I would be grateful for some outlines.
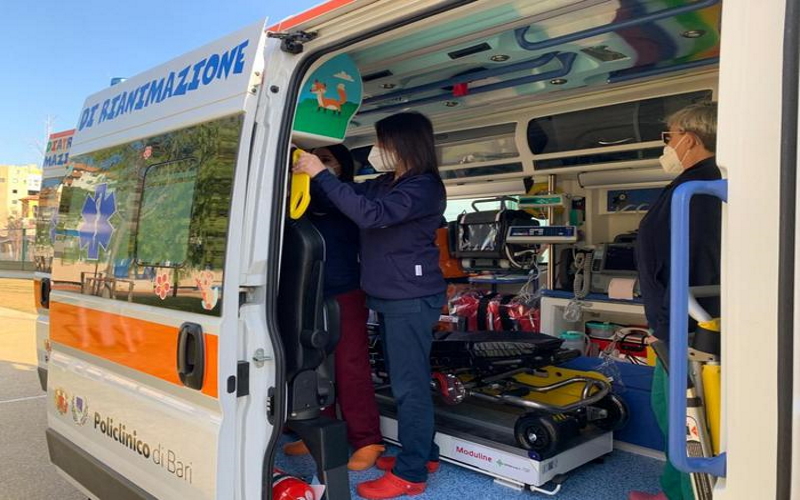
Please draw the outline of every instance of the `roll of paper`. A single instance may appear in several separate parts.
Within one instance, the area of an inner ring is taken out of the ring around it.
[[[636,283],[636,279],[630,278],[612,278],[609,283],[608,294],[610,299],[632,300],[634,296],[634,290]]]

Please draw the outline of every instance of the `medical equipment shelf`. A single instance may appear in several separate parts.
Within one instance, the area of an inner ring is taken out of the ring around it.
[[[631,301],[583,300],[584,305],[581,319],[577,322],[566,321],[563,316],[564,310],[570,302],[571,298],[562,298],[543,296],[541,300],[541,331],[556,336],[564,330],[583,330],[585,322],[596,320],[628,325],[646,325],[647,323],[644,313],[644,306],[640,303]]]
[[[511,285],[515,284],[517,285],[525,283],[529,279],[527,275],[521,275],[510,274],[506,275],[484,275],[472,276],[468,278],[469,283],[478,284],[490,285],[492,293],[498,293],[498,285]]]

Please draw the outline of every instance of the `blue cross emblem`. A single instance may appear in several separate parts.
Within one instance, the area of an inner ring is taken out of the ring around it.
[[[87,260],[98,260],[100,247],[107,251],[114,228],[110,223],[109,218],[116,212],[115,193],[107,193],[107,184],[100,184],[95,189],[94,196],[88,195],[84,203],[81,213],[83,220],[78,229],[81,249],[87,248]]]

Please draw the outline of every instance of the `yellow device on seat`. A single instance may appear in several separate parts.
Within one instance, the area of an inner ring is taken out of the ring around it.
[[[311,199],[310,186],[311,179],[309,175],[304,173],[293,173],[291,183],[290,203],[289,212],[292,219],[298,219],[304,214],[308,207]],[[297,147],[292,153],[292,165],[296,164],[300,156],[304,151]]]

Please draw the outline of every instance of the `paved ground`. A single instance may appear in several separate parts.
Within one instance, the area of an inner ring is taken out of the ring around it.
[[[30,280],[0,279],[0,500],[86,500],[83,496],[50,466],[44,434],[46,427],[45,396],[40,387],[36,369],[35,336],[35,311],[32,298],[33,286]]]

